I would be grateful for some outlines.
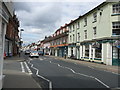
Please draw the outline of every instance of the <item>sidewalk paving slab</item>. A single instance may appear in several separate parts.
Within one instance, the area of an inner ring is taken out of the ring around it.
[[[7,88],[39,88],[39,90],[42,90],[41,86],[33,79],[32,75],[28,74],[29,73],[22,72],[20,65],[21,60],[23,63],[24,59],[23,57],[18,58],[20,57],[16,56],[14,57],[6,58],[4,61],[4,67],[3,72],[5,76],[4,80],[3,89],[3,90]]]

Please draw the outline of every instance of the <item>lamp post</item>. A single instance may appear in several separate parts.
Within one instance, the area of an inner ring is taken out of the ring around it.
[[[24,29],[20,29],[20,42],[19,46],[20,44],[19,51],[19,58],[20,56],[21,49],[22,45],[22,39],[21,41],[22,37],[21,38],[22,34],[22,31],[24,31]]]

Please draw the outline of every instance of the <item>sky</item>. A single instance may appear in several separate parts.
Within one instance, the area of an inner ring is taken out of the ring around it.
[[[101,3],[105,1],[106,0],[75,0],[53,1],[55,0],[51,1],[46,0],[42,1],[43,0],[39,1],[35,0],[34,1],[30,1],[14,2],[15,10],[15,12],[20,22],[20,24],[19,31],[20,29],[24,29],[24,31],[22,33],[22,39],[25,45],[35,42],[40,41],[38,40],[43,40],[45,36],[49,36],[53,34],[56,30],[62,26],[63,26],[67,23],[68,23],[72,20],[73,20],[86,13]]]

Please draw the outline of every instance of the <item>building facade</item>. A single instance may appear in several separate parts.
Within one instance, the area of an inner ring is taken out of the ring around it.
[[[12,7],[13,3],[11,2],[4,2],[0,1],[0,89],[2,89],[2,86],[3,82],[2,84],[3,80],[3,61],[4,51],[5,41],[5,37],[7,25],[9,21],[10,15],[12,15]]]
[[[69,57],[73,54],[76,59],[81,59],[95,62],[94,61],[102,63],[109,65],[120,65],[120,51],[119,47],[120,43],[119,44],[120,36],[120,3],[110,2],[103,2],[103,3],[99,5],[93,9],[82,16],[73,21],[68,25],[69,29],[69,40],[68,53],[68,57]]]
[[[57,30],[56,31],[52,36],[46,37],[43,41],[44,53],[49,54],[47,55],[52,55],[62,57],[66,57],[68,53],[67,50],[68,52],[68,28],[66,23],[64,26],[62,26]]]
[[[18,34],[19,32],[18,28],[19,26],[19,22],[15,14],[12,14],[14,15],[10,18],[9,19],[9,23],[8,21],[7,28],[5,38],[5,50],[6,56],[13,56],[18,54],[19,50],[19,42],[20,42]]]

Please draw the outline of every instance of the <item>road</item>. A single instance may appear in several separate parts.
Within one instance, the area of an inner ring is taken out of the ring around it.
[[[76,63],[66,62],[61,60],[55,59],[51,57],[45,56],[41,56],[38,58],[30,58],[27,56],[25,56],[26,61],[32,72],[34,76],[37,76],[40,81],[39,80],[37,81],[42,83],[39,83],[44,85],[42,85],[45,89],[46,87],[53,88],[114,88],[118,87],[118,75],[110,72],[106,72],[101,70],[98,70],[94,68],[92,68],[88,66],[80,65]]]

